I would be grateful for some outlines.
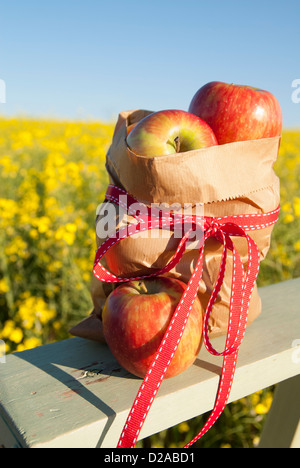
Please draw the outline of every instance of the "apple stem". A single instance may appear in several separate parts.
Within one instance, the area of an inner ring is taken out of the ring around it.
[[[174,140],[175,148],[176,152],[179,153],[180,151],[180,140],[178,135]]]
[[[143,292],[148,293],[148,290],[147,289],[144,281],[142,281],[138,283],[139,286]]]

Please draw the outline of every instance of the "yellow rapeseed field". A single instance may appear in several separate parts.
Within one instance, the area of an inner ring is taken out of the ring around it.
[[[107,182],[107,178],[104,166],[106,151],[111,141],[114,125],[98,123],[81,123],[16,119],[0,119],[0,238],[1,242],[0,261],[0,338],[6,342],[6,352],[24,349],[66,337],[67,329],[80,318],[86,316],[91,309],[89,286],[95,250],[94,222],[97,205],[102,201]]]
[[[0,118],[0,338],[5,344],[7,353],[26,349],[68,337],[67,330],[91,311],[90,285],[95,249],[94,221],[97,206],[103,199],[108,180],[105,170],[105,155],[112,138],[114,124],[98,122],[85,123],[17,118]],[[280,220],[273,232],[271,248],[267,258],[261,265],[259,285],[265,285],[300,275],[300,131],[284,131],[278,160],[275,169],[281,180],[281,207]],[[255,432],[262,417],[269,409],[273,393],[268,390],[256,394],[237,404],[230,405],[225,411],[231,411],[228,425],[232,424],[232,438],[237,437],[234,414],[238,413],[239,421],[242,416],[249,419],[249,412],[253,411],[252,430],[237,439],[230,439],[230,426],[225,427],[229,442],[224,442],[224,434],[217,428],[205,442],[213,446],[222,441],[223,447],[255,445]],[[192,423],[184,423],[154,439],[153,445],[181,446],[193,436],[196,429]]]

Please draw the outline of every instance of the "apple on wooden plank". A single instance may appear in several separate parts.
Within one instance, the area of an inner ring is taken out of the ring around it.
[[[159,277],[140,281],[132,281],[123,283],[112,292],[107,299],[102,314],[104,336],[112,353],[122,367],[134,375],[143,378],[152,362],[179,302],[187,287],[186,283],[174,278]],[[202,339],[203,309],[197,296],[193,305],[182,337],[165,377],[169,378],[179,374],[193,364],[200,350]]]

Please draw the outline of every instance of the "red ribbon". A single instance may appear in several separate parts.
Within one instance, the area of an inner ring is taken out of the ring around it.
[[[140,387],[128,416],[117,446],[121,448],[134,448],[143,424],[178,346],[198,291],[202,276],[204,247],[205,241],[212,236],[223,245],[219,273],[204,315],[203,336],[205,346],[211,354],[224,357],[217,397],[213,410],[205,425],[199,433],[185,448],[189,447],[207,432],[221,415],[228,401],[234,377],[239,349],[245,335],[250,299],[259,272],[260,256],[256,244],[246,231],[263,229],[276,223],[278,219],[279,208],[268,213],[217,217],[202,217],[183,215],[172,212],[156,211],[139,202],[123,190],[113,185],[109,185],[106,195],[106,199],[121,206],[137,220],[137,225],[133,223],[118,230],[115,235],[106,239],[97,251],[93,272],[96,278],[103,282],[124,282],[157,276],[169,272],[180,260],[186,248],[187,241],[194,236],[194,228],[203,229],[203,242],[199,249],[199,257],[186,289],[175,311],[171,321],[156,354]],[[123,239],[139,232],[158,228],[174,230],[176,226],[182,227],[184,222],[191,222],[191,227],[182,236],[175,253],[166,266],[147,275],[124,278],[120,278],[104,268],[100,261],[108,250]],[[216,351],[209,340],[208,327],[209,318],[224,278],[227,254],[227,249],[233,252],[232,282],[228,328],[225,349],[221,352]],[[240,256],[231,240],[232,236],[245,237],[248,245],[248,265],[246,273]],[[126,195],[127,204],[123,203],[121,195]]]

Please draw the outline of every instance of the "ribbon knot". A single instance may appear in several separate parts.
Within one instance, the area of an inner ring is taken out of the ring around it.
[[[118,447],[123,448],[134,447],[141,429],[174,354],[178,346],[202,279],[204,249],[205,241],[212,236],[221,243],[223,249],[217,278],[204,314],[203,329],[203,337],[204,345],[211,354],[224,357],[222,371],[215,406],[207,422],[199,433],[186,447],[190,446],[206,433],[223,412],[229,397],[235,372],[239,348],[242,342],[246,329],[250,299],[256,282],[260,263],[259,250],[247,231],[263,229],[276,223],[280,208],[268,213],[204,218],[173,213],[165,213],[159,210],[153,212],[117,186],[109,185],[106,195],[107,200],[121,205],[120,197],[126,195],[128,200],[127,212],[136,218],[137,223],[121,228],[114,237],[108,237],[97,250],[93,272],[96,278],[104,282],[123,282],[137,280],[165,274],[177,265],[183,255],[192,232],[199,227],[202,231],[203,239],[199,246],[199,253],[196,265],[189,281],[151,366],[150,366],[134,402],[119,440]],[[176,251],[170,261],[162,268],[142,276],[120,278],[105,269],[101,263],[101,259],[110,248],[123,239],[141,231],[160,228],[170,228],[174,230],[176,226],[181,226],[188,221],[191,226],[187,232],[183,232]],[[232,283],[228,321],[228,329],[224,351],[216,351],[209,340],[209,321],[212,309],[223,284],[228,250],[232,252]],[[248,245],[248,266],[245,272],[241,258],[232,240],[235,236],[244,237]]]
[[[208,236],[209,233],[210,235],[211,236],[215,236],[216,234],[222,230],[221,226],[218,222],[213,219],[209,219],[211,220],[207,220],[204,225],[204,229]]]

